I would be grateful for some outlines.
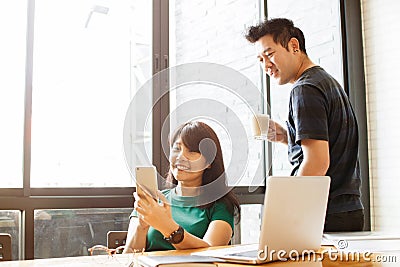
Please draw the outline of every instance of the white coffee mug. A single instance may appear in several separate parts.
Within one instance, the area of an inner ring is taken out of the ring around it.
[[[254,138],[260,140],[265,140],[267,139],[269,124],[269,120],[270,118],[268,114],[255,114],[252,119],[252,130]]]

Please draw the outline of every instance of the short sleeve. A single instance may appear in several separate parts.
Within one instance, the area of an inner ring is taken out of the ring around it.
[[[297,143],[304,139],[329,140],[328,127],[328,107],[323,93],[318,88],[308,84],[304,84],[294,87],[291,93],[290,104],[290,112],[292,112],[292,118],[294,118],[294,126],[296,130],[295,142]]]
[[[210,215],[211,221],[218,220],[226,221],[231,227],[233,232],[234,228],[234,218],[233,214],[230,213],[226,206],[226,204],[220,201],[218,202],[217,202],[211,207],[210,211]]]

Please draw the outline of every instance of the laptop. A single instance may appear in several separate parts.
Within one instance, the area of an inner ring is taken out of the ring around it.
[[[266,190],[262,215],[262,219],[260,236],[258,244],[243,245],[233,246],[228,248],[214,249],[192,253],[196,255],[210,256],[223,259],[228,262],[252,264],[257,264],[279,260],[291,259],[308,254],[313,253],[320,249],[322,238],[330,184],[330,177],[326,176],[269,176],[266,182]]]

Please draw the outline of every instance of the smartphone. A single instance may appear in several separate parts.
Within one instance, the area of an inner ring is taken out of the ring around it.
[[[155,166],[137,166],[135,169],[136,178],[137,190],[138,194],[141,195],[143,194],[142,189],[143,188],[149,193],[156,199],[158,199],[157,194],[158,187],[157,178],[157,172]]]

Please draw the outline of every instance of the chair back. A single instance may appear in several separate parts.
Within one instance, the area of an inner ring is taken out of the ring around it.
[[[114,249],[120,246],[124,246],[126,243],[127,231],[108,231],[107,236],[107,247],[111,249]]]
[[[4,233],[0,233],[0,261],[10,261],[12,258],[12,252],[11,239],[11,235],[9,234]]]

